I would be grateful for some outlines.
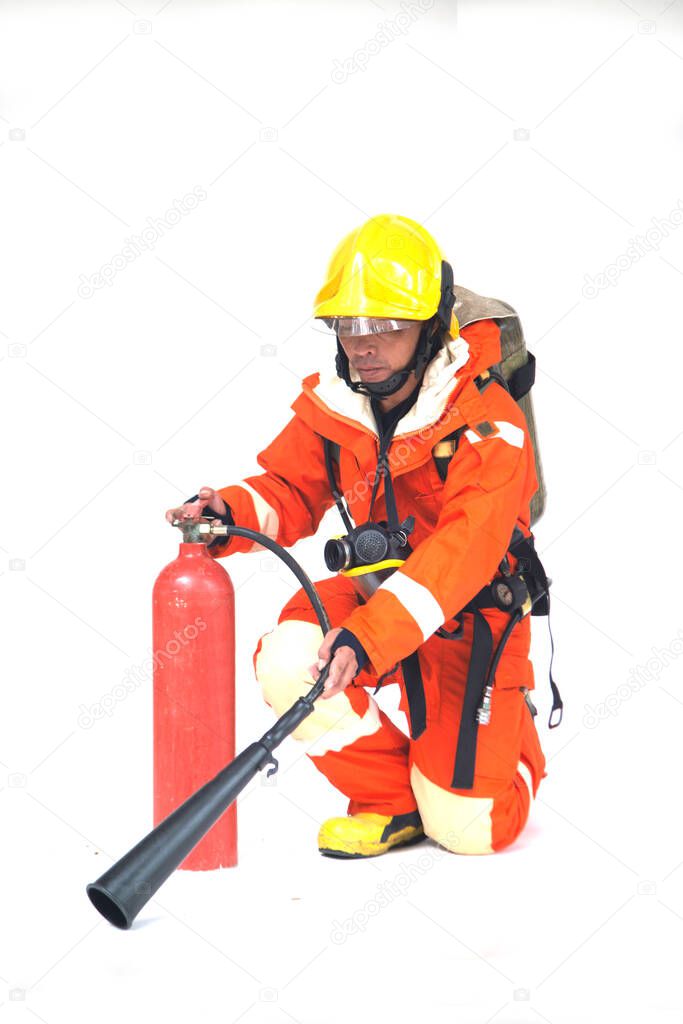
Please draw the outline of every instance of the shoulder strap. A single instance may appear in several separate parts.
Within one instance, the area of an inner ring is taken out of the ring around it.
[[[536,361],[534,355],[527,350],[528,361],[523,365],[517,368],[507,381],[503,375],[498,369],[492,367],[480,374],[475,380],[479,393],[483,393],[491,383],[496,382],[502,387],[518,402],[531,390],[535,380],[535,371]],[[477,424],[468,422],[436,444],[433,449],[433,453],[437,470],[442,481],[446,479],[449,463],[456,451],[463,432],[469,427],[477,429]]]
[[[440,479],[445,482],[450,461],[457,450],[461,436],[469,428],[475,429],[481,436],[489,436],[497,430],[483,418],[484,413],[479,403],[475,403],[470,395],[470,399],[460,403],[460,407],[464,409],[466,417],[468,421],[439,442],[433,447],[432,452]],[[510,391],[507,383],[501,373],[492,367],[478,376],[474,381],[480,395],[493,382],[499,383],[505,390]],[[470,420],[478,421],[471,424]]]
[[[353,524],[347,510],[341,493],[337,486],[334,468],[334,462],[339,466],[340,456],[340,445],[327,438],[323,437],[324,454],[327,474],[330,489],[345,526],[346,530],[350,532],[353,528]]]

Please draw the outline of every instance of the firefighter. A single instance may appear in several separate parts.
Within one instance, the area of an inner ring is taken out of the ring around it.
[[[364,593],[353,568],[316,583],[333,627],[324,637],[303,590],[285,604],[275,627],[260,638],[252,661],[264,699],[279,717],[312,685],[322,667],[332,660],[324,694],[294,734],[310,760],[348,800],[347,814],[323,822],[317,839],[321,854],[338,857],[368,857],[429,837],[456,854],[489,854],[506,848],[521,834],[541,780],[547,774],[528,693],[534,686],[528,614],[515,624],[498,659],[486,715],[480,715],[483,672],[511,617],[500,608],[476,600],[504,565],[513,574],[517,564],[509,549],[511,536],[530,537],[530,501],[538,487],[532,443],[523,411],[505,388],[494,382],[482,392],[473,382],[501,359],[499,326],[494,319],[479,319],[461,328],[454,313],[452,270],[432,236],[414,220],[396,215],[379,215],[354,230],[339,243],[315,302],[314,316],[337,337],[336,367],[306,376],[287,426],[257,458],[263,472],[219,489],[204,487],[183,505],[166,513],[167,520],[210,513],[266,534],[285,547],[315,533],[336,491],[345,496],[348,538],[359,525],[381,523],[405,539],[398,523],[411,522],[407,557],[384,560],[381,585]],[[373,699],[381,685],[397,685],[411,732],[406,736]],[[260,548],[248,539],[215,537],[207,549],[216,558]],[[460,426],[460,438],[442,480],[433,453]],[[329,445],[336,453],[331,477]]]

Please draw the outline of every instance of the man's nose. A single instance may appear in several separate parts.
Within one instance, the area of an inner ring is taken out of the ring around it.
[[[360,355],[376,351],[376,343],[372,336],[360,336],[351,339],[352,348],[353,354]]]

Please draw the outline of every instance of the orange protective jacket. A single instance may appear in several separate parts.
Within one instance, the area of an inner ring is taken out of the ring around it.
[[[400,521],[413,514],[416,523],[410,538],[412,553],[366,603],[356,607],[341,625],[352,631],[363,646],[377,675],[382,675],[421,646],[442,625],[452,630],[455,616],[496,574],[516,525],[529,536],[530,500],[538,487],[533,450],[525,416],[511,395],[495,381],[480,393],[473,379],[501,359],[499,326],[489,318],[468,325],[436,355],[427,368],[417,400],[397,426],[388,457]],[[377,428],[368,397],[355,393],[334,373],[322,372],[307,376],[293,405],[294,417],[257,459],[264,472],[217,491],[230,506],[237,524],[262,532],[286,547],[314,533],[332,501],[324,457],[323,436],[340,445],[339,481],[356,526],[366,522],[379,451]],[[514,628],[495,675],[498,682],[534,688],[533,668],[529,660],[530,626],[528,615]],[[435,444],[464,424],[468,426],[450,463],[445,483],[441,481],[431,452]],[[231,537],[228,542],[208,549],[214,557],[261,548],[245,538]],[[498,636],[510,617],[502,611],[488,608],[484,614]],[[387,518],[382,480],[372,513],[375,521]]]

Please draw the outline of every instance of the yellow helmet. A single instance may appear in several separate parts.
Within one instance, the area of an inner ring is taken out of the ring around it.
[[[437,315],[452,338],[458,335],[458,322],[453,312],[452,269],[444,259],[435,240],[421,225],[407,217],[390,214],[382,214],[372,218],[348,234],[337,247],[332,256],[325,281],[314,301],[314,317],[325,321],[335,328],[346,318],[363,318],[363,332],[371,333],[375,330],[400,329],[404,321],[425,321]],[[383,322],[372,325],[375,319]],[[388,321],[396,321],[395,328]]]

